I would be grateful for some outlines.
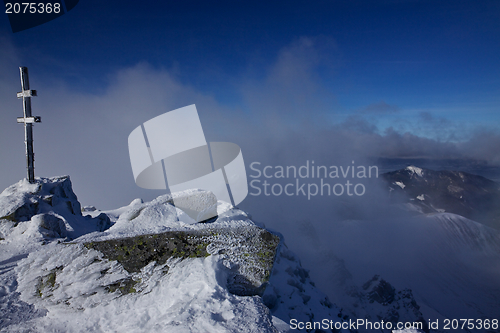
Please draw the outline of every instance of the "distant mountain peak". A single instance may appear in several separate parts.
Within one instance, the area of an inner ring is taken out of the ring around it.
[[[396,201],[409,203],[411,209],[423,213],[449,212],[457,214],[500,230],[500,210],[498,206],[500,199],[500,184],[483,177],[465,172],[445,170],[437,171],[418,167],[412,165],[402,169],[382,174],[381,178],[386,180],[391,197]]]
[[[423,177],[424,171],[423,173],[423,169],[412,165],[405,168],[405,170],[407,170],[414,174],[418,175],[419,177]]]

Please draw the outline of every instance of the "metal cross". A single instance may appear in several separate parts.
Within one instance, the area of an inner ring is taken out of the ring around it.
[[[20,71],[21,81],[21,85],[22,91],[17,93],[17,97],[23,99],[23,110],[24,116],[16,118],[18,123],[24,123],[25,133],[26,158],[27,160],[27,178],[30,183],[34,183],[34,163],[33,140],[33,132],[32,127],[33,123],[41,122],[41,117],[37,116],[32,116],[31,109],[31,96],[37,96],[36,90],[30,90],[28,74],[28,67],[19,67]]]

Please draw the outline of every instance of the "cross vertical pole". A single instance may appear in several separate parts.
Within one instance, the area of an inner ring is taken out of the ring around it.
[[[35,183],[34,170],[34,162],[33,139],[33,131],[32,127],[34,122],[40,122],[40,117],[33,117],[31,109],[31,97],[37,95],[35,90],[30,90],[28,72],[28,67],[19,67],[20,70],[21,84],[22,91],[17,94],[17,97],[23,99],[23,118],[17,118],[18,123],[24,123],[25,133],[26,158],[27,160],[27,178],[30,183]]]

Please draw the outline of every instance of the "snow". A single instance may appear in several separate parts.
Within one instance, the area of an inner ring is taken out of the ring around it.
[[[102,230],[108,227],[109,219],[104,215],[94,217],[81,215],[81,206],[72,190],[71,182],[68,176],[48,178],[37,178],[33,185],[24,179],[4,190],[0,195],[0,232],[0,237],[11,241],[18,236],[24,239],[24,243],[33,243],[46,237],[75,238],[87,233],[97,230]],[[11,231],[14,235],[10,236]]]
[[[45,310],[28,321],[20,321],[5,328],[7,332],[36,330],[47,331],[82,332],[94,331],[98,332],[119,331],[150,332],[274,332],[288,332],[290,327],[285,320],[292,318],[310,320],[312,315],[338,320],[339,309],[333,305],[325,306],[325,295],[315,289],[306,276],[298,260],[286,247],[282,247],[268,289],[263,298],[257,296],[247,297],[233,295],[228,292],[226,286],[228,270],[217,255],[199,258],[168,262],[168,274],[162,275],[163,267],[147,266],[133,277],[142,282],[134,287],[141,293],[133,293],[122,296],[104,291],[102,286],[126,277],[127,273],[115,262],[104,260],[99,252],[87,249],[79,244],[64,246],[52,242],[21,260],[15,270],[18,277],[18,291],[21,295],[19,300]],[[65,268],[56,274],[55,283],[59,287],[52,292],[38,298],[36,288],[38,277],[62,266]],[[271,312],[262,300],[273,296],[277,303]],[[289,284],[292,277],[299,280],[301,275],[304,280],[296,285]],[[99,278],[102,270],[108,270],[104,280]],[[290,278],[283,280],[283,273]],[[308,299],[307,306],[304,305],[304,299]]]
[[[405,168],[413,174],[415,174],[419,176],[419,177],[423,177],[423,171],[422,169],[415,166],[409,166]]]
[[[399,185],[398,186],[402,189],[406,188],[405,187],[405,184],[401,182],[397,181],[393,184]]]
[[[422,194],[418,196],[415,198],[421,201],[424,201],[425,199],[424,194]]]
[[[103,262],[102,266],[87,270],[88,261],[97,253],[75,253],[71,251],[61,253],[55,260],[50,252],[59,250],[54,246],[43,254],[37,253],[21,263],[18,269],[18,276],[23,276],[18,283],[22,299],[43,306],[34,294],[32,279],[39,271],[70,263],[57,278],[56,282],[59,286],[51,297],[51,305],[43,304],[49,311],[47,316],[36,318],[29,322],[7,327],[9,331],[36,329],[43,331],[86,332],[90,331],[105,332],[111,331],[160,332],[273,332],[272,319],[268,309],[262,304],[259,297],[243,297],[230,294],[225,287],[225,270],[217,256],[202,258],[187,259],[171,265],[168,274],[161,277],[145,268],[139,275],[144,279],[144,293],[133,293],[118,297],[117,293],[106,293],[98,288],[97,283],[104,283],[94,276],[99,273],[96,269],[110,266],[117,271],[110,275],[119,280],[125,274],[108,262]],[[64,299],[69,299],[70,307],[65,303]]]
[[[207,228],[207,224],[201,223],[197,223],[181,210],[169,203],[172,199],[170,194],[160,196],[153,201],[144,203],[139,199],[134,200],[129,205],[113,210],[103,212],[111,218],[115,223],[111,227],[103,232],[95,232],[86,234],[77,239],[81,242],[100,241],[124,237],[129,237],[171,231],[178,231],[199,230]],[[254,225],[245,212],[236,209],[230,204],[223,201],[218,201],[217,206],[218,218],[214,222],[210,223],[210,227],[217,228],[233,228]],[[95,216],[102,212],[98,211],[94,211],[88,216]]]

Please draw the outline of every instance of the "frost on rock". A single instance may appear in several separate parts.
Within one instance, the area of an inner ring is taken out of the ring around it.
[[[138,272],[132,274],[128,272],[116,261],[107,260],[98,251],[86,249],[82,244],[61,245],[53,243],[42,253],[34,253],[20,263],[16,270],[19,277],[19,288],[22,299],[37,306],[49,310],[47,316],[36,318],[28,322],[9,326],[7,332],[28,331],[85,332],[131,332],[264,332],[275,333],[271,315],[259,297],[245,297],[234,295],[228,292],[226,286],[227,272],[217,255],[204,258],[188,258],[184,260],[172,260],[163,265],[149,264]]]
[[[123,207],[113,226],[104,232],[97,232],[84,235],[75,241],[104,254],[106,258],[117,261],[129,272],[136,272],[153,262],[157,265],[162,265],[172,258],[181,259],[203,257],[210,255],[219,255],[224,266],[229,270],[228,279],[228,287],[231,292],[238,295],[260,295],[264,290],[272,268],[277,247],[280,241],[278,236],[256,225],[251,221],[246,213],[220,201],[212,208],[217,210],[217,216],[202,223],[193,223],[193,220],[186,222],[189,217],[175,205],[172,197],[195,200],[210,200],[211,191],[191,190],[162,196],[150,202],[143,203],[135,200],[127,207]],[[188,205],[197,211],[200,205],[195,202]]]
[[[40,239],[51,238],[75,238],[83,234],[94,231],[103,231],[110,227],[111,223],[106,214],[101,214],[93,218],[89,216],[82,216],[80,204],[72,189],[72,185],[69,176],[48,178],[36,178],[35,183],[31,184],[25,179],[5,189],[0,195],[0,237],[9,240],[9,235],[17,230],[24,234],[26,238],[36,238]]]
[[[234,294],[242,296],[257,295],[262,294],[270,275],[274,260],[275,252],[279,242],[279,238],[268,231],[253,225],[234,228],[218,228],[207,223],[205,228],[196,230],[179,231],[169,231],[157,234],[141,235],[133,237],[110,239],[110,240],[86,242],[85,246],[103,253],[104,257],[110,260],[116,260],[130,273],[138,272],[148,264],[163,265],[172,259],[201,258],[211,255],[219,255],[223,264],[228,270],[228,290]]]

